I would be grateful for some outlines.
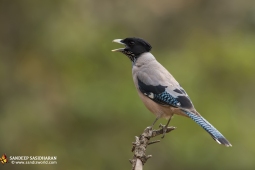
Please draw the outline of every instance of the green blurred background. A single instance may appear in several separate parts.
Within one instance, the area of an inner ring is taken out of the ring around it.
[[[115,39],[135,36],[143,38],[153,46],[152,52],[157,58],[175,77],[188,93],[199,112],[216,127],[234,146],[229,148],[219,145],[201,128],[190,119],[176,115],[170,124],[178,128],[169,134],[159,143],[149,147],[146,153],[154,155],[145,165],[145,170],[182,169],[255,169],[255,118],[254,114],[255,60],[255,1],[224,0],[220,1],[208,0],[139,0],[110,0],[104,1],[82,0],[0,0],[0,7],[0,140],[0,154],[14,155],[49,155],[58,157],[58,165],[0,165],[1,169],[42,170],[46,169],[51,170],[73,169],[78,170],[109,170],[132,169],[128,159],[132,158],[131,147],[135,135],[139,135],[156,117],[146,109],[140,100],[134,87],[131,76],[131,62],[121,53],[112,53],[111,50],[121,46],[111,42]],[[162,119],[158,123],[166,124],[166,120]]]

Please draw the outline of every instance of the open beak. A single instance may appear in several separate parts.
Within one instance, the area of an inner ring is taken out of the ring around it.
[[[116,39],[111,42],[113,42],[118,43],[124,45],[126,45],[120,41],[122,41],[122,39]],[[112,50],[112,52],[120,52],[124,50],[126,48],[120,48]]]

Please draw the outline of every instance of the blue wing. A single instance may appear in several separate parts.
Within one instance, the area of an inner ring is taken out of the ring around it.
[[[193,105],[186,92],[180,87],[182,86],[176,87],[178,86],[172,87],[174,86],[169,87],[164,85],[159,84],[157,85],[152,85],[146,84],[141,80],[137,77],[139,90],[145,95],[151,99],[152,100],[160,104],[165,105],[172,105],[170,106],[186,109],[192,109],[193,107]]]

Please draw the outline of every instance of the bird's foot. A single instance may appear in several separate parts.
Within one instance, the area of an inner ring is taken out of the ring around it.
[[[163,139],[164,138],[166,133],[168,129],[166,125],[164,125],[160,124],[159,127],[160,128],[162,129],[163,133],[161,134],[163,134],[161,138]]]
[[[145,129],[152,130],[153,130],[153,125],[149,126]]]

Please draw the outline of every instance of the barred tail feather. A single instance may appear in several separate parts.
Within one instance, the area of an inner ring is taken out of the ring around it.
[[[217,143],[222,144],[228,147],[231,146],[232,146],[228,140],[212,125],[205,119],[202,116],[183,110],[185,114],[186,114],[193,120],[198,124],[212,136],[212,137]]]

